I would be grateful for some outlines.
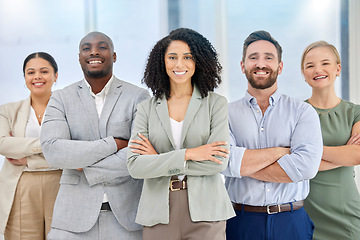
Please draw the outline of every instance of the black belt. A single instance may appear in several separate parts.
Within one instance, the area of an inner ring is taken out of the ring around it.
[[[271,214],[300,209],[302,206],[303,208],[303,200],[295,202],[278,205],[258,206],[245,205],[243,204],[232,203],[235,210],[241,211],[243,210],[247,212],[251,212],[266,213]],[[291,206],[292,204],[292,208]]]
[[[109,202],[103,202],[101,207],[101,211],[111,211],[111,208]]]

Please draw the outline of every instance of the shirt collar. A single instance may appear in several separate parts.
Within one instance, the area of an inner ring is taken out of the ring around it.
[[[99,93],[95,94],[93,92],[91,86],[86,80],[85,78],[85,83],[89,90],[91,95],[94,96],[102,96],[103,94],[104,98],[108,93],[110,88],[111,83],[113,82],[114,76],[113,74],[112,76],[104,87]]]
[[[269,98],[269,102],[270,106],[274,106],[279,100],[281,95],[279,91],[277,89]],[[247,103],[248,102],[250,105],[257,104],[257,101],[255,97],[251,95],[247,90],[246,92],[245,97],[244,97]]]

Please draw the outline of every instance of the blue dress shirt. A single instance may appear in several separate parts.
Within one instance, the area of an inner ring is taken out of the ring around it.
[[[282,204],[305,199],[309,192],[309,180],[315,176],[319,167],[322,155],[323,145],[319,118],[315,110],[308,104],[302,101],[291,98],[276,91],[269,99],[270,104],[263,115],[256,99],[247,92],[244,98],[229,104],[229,122],[231,139],[230,146],[230,158],[228,167],[223,173],[226,180],[225,184],[232,202],[256,206],[263,206],[277,204]],[[284,155],[277,161],[282,168],[293,182],[291,183],[283,183],[265,182],[249,177],[244,177],[240,175],[240,170],[243,156],[246,149],[255,149],[270,148],[272,147],[290,147],[291,154]]]

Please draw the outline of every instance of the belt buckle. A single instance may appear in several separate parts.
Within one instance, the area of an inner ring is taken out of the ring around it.
[[[173,187],[173,183],[176,182],[180,182],[180,180],[178,179],[174,179],[176,180],[171,180],[170,183],[170,190],[173,191],[179,191],[180,189],[181,188],[174,189]]]
[[[268,205],[266,206],[267,214],[272,215],[270,214],[280,213],[281,212],[281,208],[280,205]],[[276,212],[277,211],[272,212],[270,211],[270,207],[274,207],[272,206],[277,206],[278,207],[278,211]]]

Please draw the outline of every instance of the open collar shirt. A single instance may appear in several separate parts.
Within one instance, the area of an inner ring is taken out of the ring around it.
[[[230,158],[228,167],[223,173],[226,180],[225,184],[232,202],[257,206],[263,206],[277,204],[282,204],[305,199],[309,192],[309,180],[315,176],[318,170],[321,159],[323,146],[319,118],[315,110],[308,104],[300,100],[291,98],[282,94],[277,90],[269,99],[270,104],[263,115],[255,97],[254,97],[247,92],[244,98],[229,104],[229,123],[231,139]],[[290,178],[294,182],[290,183],[283,183],[265,182],[249,177],[244,177],[240,175],[240,170],[243,156],[246,149],[255,149],[270,148],[272,147],[290,147],[291,154],[284,155],[277,162]]]

